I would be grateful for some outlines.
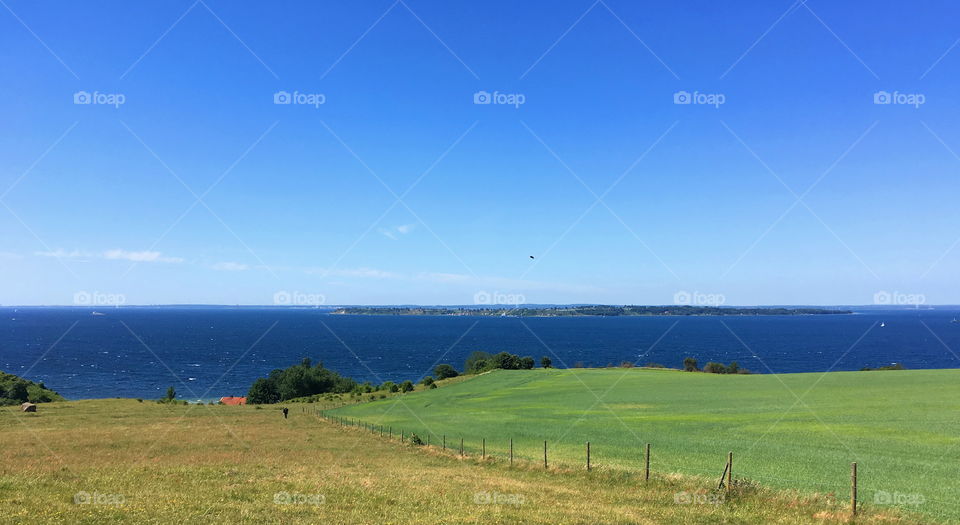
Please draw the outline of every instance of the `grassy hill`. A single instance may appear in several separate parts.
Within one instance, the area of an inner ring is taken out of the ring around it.
[[[24,414],[11,407],[0,407],[0,429],[6,446],[0,448],[0,523],[340,523],[351,524],[520,523],[543,524],[574,523],[847,523],[846,503],[825,497],[801,497],[794,493],[742,487],[728,495],[706,491],[704,480],[675,476],[657,476],[649,482],[612,470],[581,471],[519,463],[511,469],[502,461],[444,454],[436,447],[417,447],[358,429],[342,428],[313,415],[308,404],[292,404],[289,419],[282,419],[279,407],[170,405],[130,400],[100,400],[45,403],[36,414]],[[856,523],[920,523],[883,509],[865,511]]]
[[[590,441],[594,464],[609,469],[640,470],[645,442],[652,444],[652,471],[660,473],[679,473],[719,480],[728,450],[735,453],[734,475],[770,487],[799,489],[808,494],[834,494],[840,499],[849,498],[850,462],[858,461],[860,498],[869,508],[886,509],[889,502],[899,502],[901,508],[937,519],[960,520],[960,503],[955,496],[960,487],[956,472],[960,451],[960,370],[895,371],[773,375],[722,375],[634,369],[573,369],[563,370],[495,371],[452,386],[335,410],[329,413],[417,433],[436,443],[446,434],[448,443],[464,438],[467,449],[476,452],[485,437],[489,453],[505,454],[511,437],[517,453],[535,462],[542,461],[543,440],[548,440],[551,463],[583,469],[585,442]]]
[[[65,399],[55,392],[46,388],[43,383],[35,383],[17,376],[0,371],[0,405],[18,405],[27,401],[34,403],[41,403],[55,401],[62,401]]]

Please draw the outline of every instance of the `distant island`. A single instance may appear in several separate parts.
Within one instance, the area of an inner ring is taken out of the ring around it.
[[[493,308],[489,307],[475,308],[415,307],[344,307],[333,310],[330,314],[349,315],[402,315],[425,316],[475,316],[554,317],[589,316],[746,316],[769,315],[811,315],[852,314],[850,310],[840,310],[816,308],[763,308],[757,307],[749,308],[698,306],[637,306],[633,305],[621,306],[596,305],[594,306],[516,307]]]

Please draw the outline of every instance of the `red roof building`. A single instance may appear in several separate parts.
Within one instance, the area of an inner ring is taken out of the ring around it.
[[[246,405],[247,399],[246,397],[220,397],[220,403],[227,405],[235,406],[242,405]]]

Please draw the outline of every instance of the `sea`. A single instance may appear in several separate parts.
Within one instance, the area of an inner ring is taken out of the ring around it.
[[[269,307],[166,307],[100,308],[60,307],[0,307],[0,370],[40,382],[69,399],[132,397],[156,400],[172,385],[183,400],[206,400],[245,395],[253,381],[275,369],[299,363],[305,356],[357,381],[383,382],[422,379],[439,363],[448,363],[460,369],[471,351],[509,352],[537,359],[548,355],[556,367],[596,367],[654,363],[679,369],[685,357],[725,363],[733,361],[755,373],[790,373],[852,370],[901,363],[908,369],[960,368],[960,307],[883,310],[867,308],[843,315],[752,316],[557,317],[401,316],[340,315],[325,309]]]

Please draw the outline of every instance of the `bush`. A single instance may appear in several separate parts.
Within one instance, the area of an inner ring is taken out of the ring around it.
[[[309,358],[304,358],[301,363],[282,370],[278,369],[271,371],[267,378],[260,378],[255,381],[248,393],[248,402],[253,404],[266,403],[274,403],[291,399],[310,396],[323,393],[344,393],[355,392],[359,394],[365,390],[352,379],[344,377],[333,371],[324,368],[322,361],[313,366]]]
[[[540,361],[542,369],[543,368],[551,368],[552,364],[552,360],[547,356],[543,356]]]
[[[402,383],[400,390],[405,393],[410,392],[414,390],[414,386],[412,382],[409,380],[407,380]]]
[[[646,368],[665,368],[665,366],[661,364],[653,362],[650,362],[645,365]]]
[[[627,361],[623,361],[620,365],[620,368],[634,368],[635,364],[632,362]]]
[[[400,388],[397,384],[390,382],[389,388],[389,392],[394,393],[399,392]]]
[[[527,370],[533,369],[535,365],[535,361],[533,357],[526,356],[520,359],[520,368]]]
[[[698,361],[693,357],[686,357],[683,362],[684,370],[690,372],[699,370],[698,365]]]
[[[430,376],[425,376],[421,382],[421,384],[422,384],[429,387],[429,386],[434,384],[434,378]]]
[[[428,388],[431,389],[435,389],[437,388],[437,384],[435,383],[431,383]]]
[[[719,374],[723,374],[727,373],[727,367],[720,363],[712,362],[708,362],[705,366],[703,371],[709,373]]]
[[[410,442],[411,444],[421,446],[426,444],[416,433],[412,434],[410,438]]]
[[[447,379],[448,378],[456,377],[460,374],[451,365],[447,364],[440,364],[435,367],[434,371],[434,375],[437,380]]]
[[[492,359],[492,355],[483,351],[474,351],[467,358],[464,365],[464,374],[476,374],[488,370],[488,362]]]

